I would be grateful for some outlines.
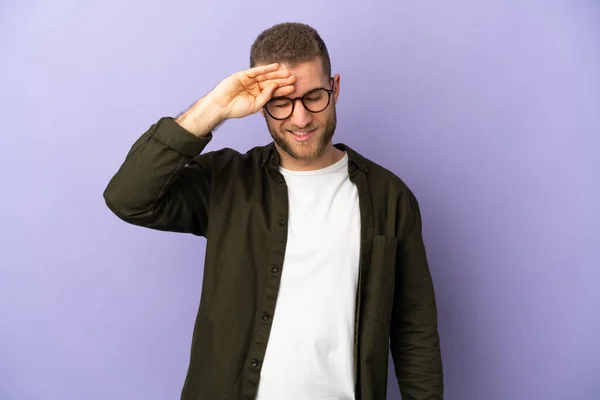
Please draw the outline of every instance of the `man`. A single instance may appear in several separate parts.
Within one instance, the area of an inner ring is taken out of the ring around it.
[[[278,24],[260,34],[251,48],[251,69],[231,75],[177,118],[161,118],[134,145],[104,194],[107,205],[118,216],[129,223],[160,230],[190,233],[208,238],[201,302],[194,331],[189,370],[181,398],[188,400],[240,399],[285,400],[380,400],[386,397],[389,342],[403,399],[443,399],[443,384],[435,299],[421,232],[421,221],[417,199],[398,177],[343,144],[332,144],[336,123],[336,105],[340,92],[340,74],[331,77],[330,59],[325,45],[315,29],[301,23]],[[200,154],[211,139],[216,127],[227,119],[244,117],[258,112],[264,117],[274,142],[241,154],[229,148]]]

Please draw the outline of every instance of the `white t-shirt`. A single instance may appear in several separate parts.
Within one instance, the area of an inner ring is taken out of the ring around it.
[[[350,181],[348,171],[348,158],[347,153],[340,161],[326,168],[313,171],[291,171],[280,168],[288,186],[289,200],[288,240],[282,272],[281,283],[268,345],[262,367],[257,400],[354,400],[354,379],[353,372],[355,307],[358,277],[360,242],[360,215],[358,193],[355,185]]]

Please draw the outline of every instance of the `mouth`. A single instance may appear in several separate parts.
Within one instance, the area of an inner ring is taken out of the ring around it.
[[[314,133],[316,131],[316,127],[315,129],[307,131],[303,131],[299,130],[295,131],[288,131],[294,139],[295,141],[300,142],[304,142],[310,139],[310,138]]]

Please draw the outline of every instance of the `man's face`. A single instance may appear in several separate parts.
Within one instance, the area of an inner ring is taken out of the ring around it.
[[[339,94],[339,74],[332,79],[324,75],[320,57],[312,61],[296,65],[293,69],[286,66],[280,67],[288,69],[296,78],[295,91],[286,97],[293,98],[299,97],[312,90],[319,88],[332,89],[333,82],[335,92],[331,95],[331,101],[326,109],[318,113],[312,113],[305,108],[301,101],[296,101],[292,115],[284,120],[276,120],[263,111],[268,128],[275,143],[280,149],[296,160],[311,161],[318,159],[332,143],[331,141],[335,131],[337,122],[335,104]]]

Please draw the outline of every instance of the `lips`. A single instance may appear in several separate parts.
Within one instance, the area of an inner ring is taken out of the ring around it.
[[[308,140],[316,130],[317,129],[312,129],[314,130],[306,131],[299,131],[301,130],[293,131],[289,131],[295,140],[299,142],[303,142]]]
[[[311,133],[315,130],[313,129],[311,130],[303,130],[289,131],[293,134],[297,136],[303,136]]]

